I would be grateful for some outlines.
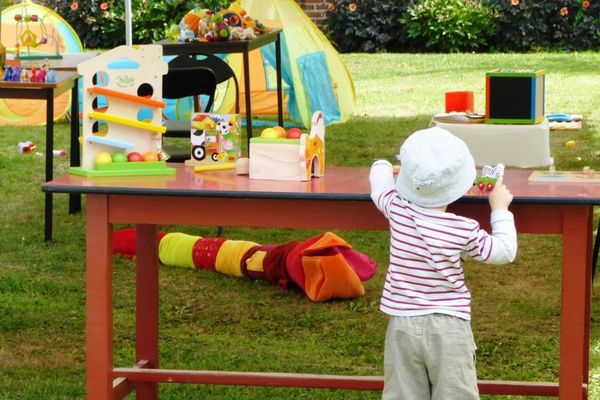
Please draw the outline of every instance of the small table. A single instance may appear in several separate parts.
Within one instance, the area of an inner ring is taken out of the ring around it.
[[[56,75],[56,83],[0,81],[0,98],[25,99],[37,99],[46,101],[46,147],[45,182],[53,180],[53,167],[54,127],[54,98],[71,89],[71,115],[70,166],[78,166],[80,162],[79,139],[78,99],[77,80],[78,76],[76,72],[59,71]],[[45,197],[45,216],[44,237],[45,241],[52,240],[52,212],[53,208],[52,193],[46,192]],[[81,208],[80,195],[72,193],[69,197],[69,213],[79,212]]]
[[[281,29],[272,29],[271,31],[260,35],[253,39],[247,40],[211,41],[203,42],[198,40],[183,43],[170,39],[162,40],[156,43],[162,45],[164,55],[220,54],[242,53],[243,57],[246,118],[247,135],[248,140],[253,136],[250,82],[249,52],[271,43],[275,43],[277,86],[278,116],[278,125],[283,126],[282,68],[281,64],[281,46],[280,39]]]
[[[121,399],[135,389],[139,400],[157,400],[159,382],[382,390],[383,377],[223,371],[200,371],[159,369],[159,346],[158,323],[159,296],[158,225],[184,225],[378,230],[389,230],[387,221],[370,200],[367,168],[328,168],[324,177],[305,182],[253,180],[230,171],[195,172],[177,163],[175,176],[158,176],[143,180],[117,177],[97,179],[68,175],[44,184],[42,188],[46,193],[87,193],[86,318],[86,376],[87,400]],[[541,184],[528,182],[530,171],[507,171],[504,179],[514,195],[512,206],[518,232],[563,235],[559,382],[479,381],[481,394],[557,396],[562,400],[587,399],[589,371],[592,218],[594,205],[600,205],[600,185],[578,184]],[[113,364],[112,261],[112,224],[137,224],[136,293],[136,364],[128,368],[115,368]],[[488,230],[490,210],[486,194],[473,189],[452,206],[451,211],[476,219]],[[202,213],[197,210],[225,209],[228,213]]]

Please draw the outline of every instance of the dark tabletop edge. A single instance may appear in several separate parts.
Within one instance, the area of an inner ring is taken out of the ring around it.
[[[106,187],[90,187],[82,186],[76,187],[64,185],[42,185],[42,191],[48,193],[87,194],[132,195],[147,196],[145,195],[157,196],[204,197],[239,198],[287,199],[302,200],[325,200],[348,201],[371,201],[370,194],[366,193],[322,193],[304,192],[300,193],[294,192],[250,191],[241,191],[229,192],[218,190],[198,190],[164,189],[150,188],[146,189],[134,188]],[[580,198],[516,197],[512,201],[516,204],[557,205],[600,205],[600,199]],[[464,196],[457,202],[462,203],[478,203],[487,202],[487,196]]]

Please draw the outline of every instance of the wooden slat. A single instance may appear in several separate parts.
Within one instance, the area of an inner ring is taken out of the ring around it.
[[[367,390],[383,390],[383,376],[353,376],[285,373],[253,372],[209,371],[126,368],[114,368],[114,375],[136,382],[149,382],[203,384],[286,387]],[[481,380],[477,383],[481,394],[521,395],[526,396],[558,396],[558,383],[548,382],[494,381]],[[582,390],[587,391],[587,386],[583,386]]]
[[[117,378],[113,380],[113,396],[114,400],[119,400],[123,399],[135,389],[135,384],[125,378]]]

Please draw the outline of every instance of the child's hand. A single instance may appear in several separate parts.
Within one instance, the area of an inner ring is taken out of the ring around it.
[[[512,194],[509,190],[503,183],[503,177],[498,177],[493,190],[490,193],[488,198],[490,205],[492,211],[503,210],[507,210],[513,198]]]

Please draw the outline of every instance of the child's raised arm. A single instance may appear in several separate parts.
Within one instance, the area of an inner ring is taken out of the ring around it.
[[[492,211],[508,210],[508,207],[512,201],[513,195],[503,182],[503,177],[498,177],[493,190],[490,193],[488,198],[490,205]]]

